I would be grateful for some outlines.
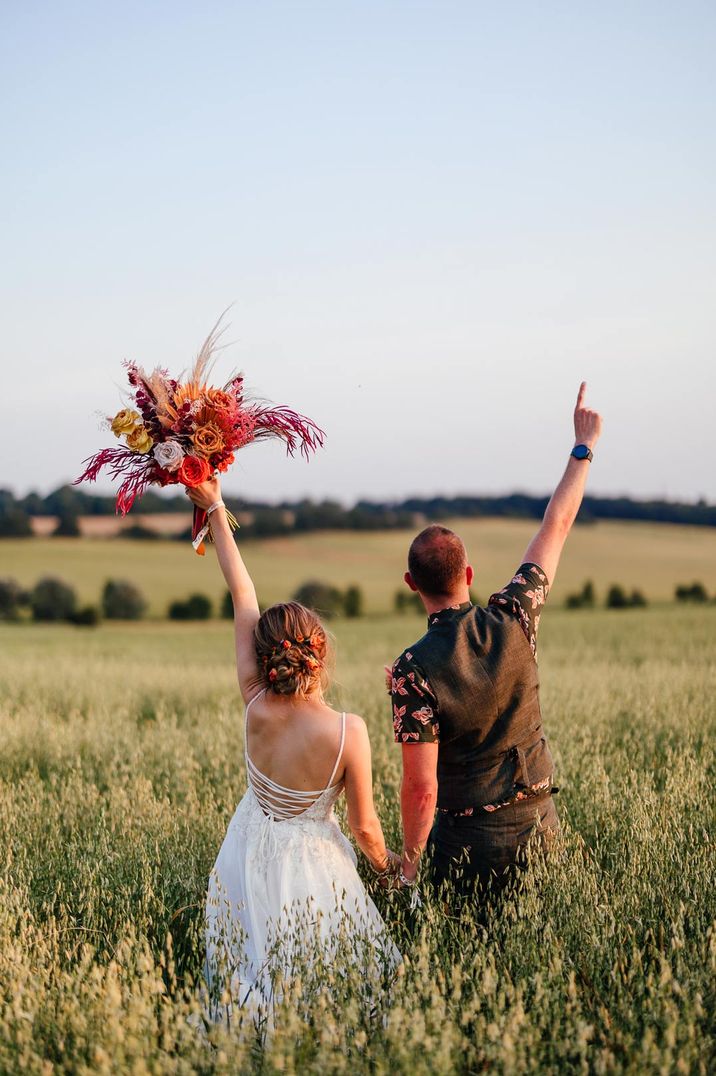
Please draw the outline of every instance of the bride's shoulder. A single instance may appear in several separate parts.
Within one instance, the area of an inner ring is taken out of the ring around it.
[[[346,711],[342,712],[332,707],[324,707],[323,713],[331,725],[335,721],[339,722],[345,717],[345,725],[346,735],[353,731],[365,728],[366,724],[363,718],[358,714]]]
[[[366,722],[360,715],[353,713],[345,712],[345,719],[346,735],[350,732],[356,732],[360,733],[367,730]]]
[[[369,746],[369,737],[366,722],[360,715],[346,712],[345,719],[345,749],[349,751],[365,751]]]

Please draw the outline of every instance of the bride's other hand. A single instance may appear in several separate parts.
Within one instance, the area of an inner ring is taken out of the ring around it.
[[[384,675],[386,688],[389,694],[393,693],[392,692],[392,666],[386,665],[384,667]]]
[[[186,487],[186,494],[195,506],[204,511],[205,511],[213,504],[222,499],[220,483],[218,477],[209,479],[194,487]]]

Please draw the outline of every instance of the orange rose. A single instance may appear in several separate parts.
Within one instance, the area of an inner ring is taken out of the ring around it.
[[[189,487],[195,487],[208,479],[211,472],[211,468],[206,460],[195,456],[189,455],[185,456],[177,473],[180,482]]]
[[[235,399],[227,393],[222,390],[218,389],[207,388],[203,394],[206,405],[218,411],[228,411],[233,409],[236,405]]]
[[[224,447],[224,441],[221,429],[214,423],[210,422],[197,429],[194,433],[192,438],[197,455],[207,458],[215,453],[221,451]]]

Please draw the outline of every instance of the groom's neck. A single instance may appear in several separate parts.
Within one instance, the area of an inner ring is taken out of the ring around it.
[[[424,605],[427,614],[430,615],[450,607],[459,605],[464,603],[470,601],[469,589],[464,587],[448,595],[430,596],[423,594],[420,595]]]

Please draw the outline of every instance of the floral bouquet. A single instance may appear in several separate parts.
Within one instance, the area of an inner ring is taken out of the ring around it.
[[[234,461],[236,451],[255,441],[276,438],[283,440],[290,456],[299,449],[306,458],[323,444],[324,434],[311,420],[285,407],[271,407],[246,397],[243,376],[234,376],[220,388],[210,387],[207,379],[220,335],[217,322],[201,349],[189,374],[184,380],[171,378],[166,370],[157,367],[149,375],[135,362],[125,361],[130,387],[130,405],[105,420],[107,426],[124,444],[103,449],[85,461],[85,471],[74,482],[95,481],[105,467],[113,479],[122,479],[116,498],[116,511],[125,516],[150,485],[182,484],[186,487],[197,486],[216,472],[225,472]],[[204,539],[209,531],[206,513],[194,507],[192,543],[197,553],[204,555]],[[228,513],[233,528],[237,521]]]

